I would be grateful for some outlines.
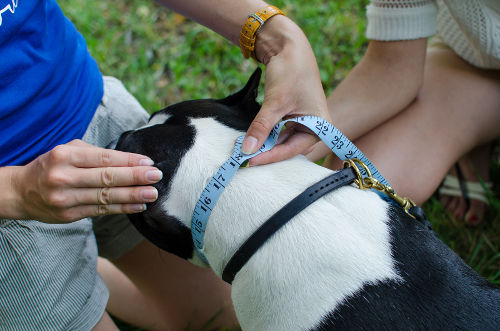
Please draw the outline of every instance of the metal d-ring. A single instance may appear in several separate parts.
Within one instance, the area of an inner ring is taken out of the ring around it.
[[[391,199],[401,206],[405,211],[405,212],[413,218],[417,218],[409,212],[410,208],[417,206],[412,200],[406,197],[399,196],[392,187],[383,184],[379,181],[373,177],[368,167],[360,160],[356,158],[352,159],[348,159],[344,161],[344,168],[352,167],[355,173],[357,178],[354,182],[361,189],[373,189],[378,191],[386,195]],[[365,172],[366,172],[367,176],[363,177],[359,168],[358,163]]]
[[[351,167],[352,167],[356,175],[357,179],[354,181],[357,186],[361,189],[370,189],[371,187],[370,185],[366,185],[362,174],[357,164],[359,164],[366,173],[368,177],[372,177],[372,175],[368,167],[360,160],[356,158],[351,158],[353,159],[348,159],[343,161],[343,164],[344,168]]]

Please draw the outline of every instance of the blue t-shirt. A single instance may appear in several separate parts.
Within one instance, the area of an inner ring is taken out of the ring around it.
[[[62,144],[83,136],[102,98],[103,90],[102,76],[97,65],[88,52],[84,38],[64,15],[55,0],[0,0],[0,166],[25,164],[57,145]]]

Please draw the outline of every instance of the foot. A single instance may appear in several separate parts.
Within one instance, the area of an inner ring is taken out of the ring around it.
[[[489,182],[489,156],[488,149],[479,150],[479,148],[465,156],[458,161],[455,167],[450,170],[443,183],[439,191],[440,200],[444,207],[453,215],[455,219],[463,221],[467,224],[472,225],[479,225],[481,222],[489,206],[487,195],[487,190],[491,190],[492,186]]]

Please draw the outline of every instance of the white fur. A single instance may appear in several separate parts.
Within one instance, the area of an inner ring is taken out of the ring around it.
[[[387,206],[374,193],[351,187],[343,187],[319,200],[304,210],[274,235],[250,260],[236,276],[232,288],[233,303],[243,330],[300,330],[312,328],[327,314],[366,284],[392,279],[399,280],[393,262],[389,240]],[[219,276],[232,255],[250,234],[285,204],[311,185],[334,172],[308,161],[302,155],[279,163],[239,170],[223,193],[212,213],[207,226],[205,238],[205,253],[211,266]],[[232,153],[235,139],[243,133],[230,128],[209,118],[191,120],[196,129],[195,144],[184,157],[172,181],[170,195],[162,202],[166,211],[182,220],[189,228],[194,206],[209,179]]]

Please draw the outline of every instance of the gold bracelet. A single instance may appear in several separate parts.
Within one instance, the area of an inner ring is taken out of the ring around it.
[[[256,60],[255,49],[255,42],[257,34],[267,20],[272,17],[276,15],[285,15],[280,9],[274,6],[269,5],[249,15],[246,21],[242,27],[240,38],[240,48],[244,57],[247,58],[251,57]]]

